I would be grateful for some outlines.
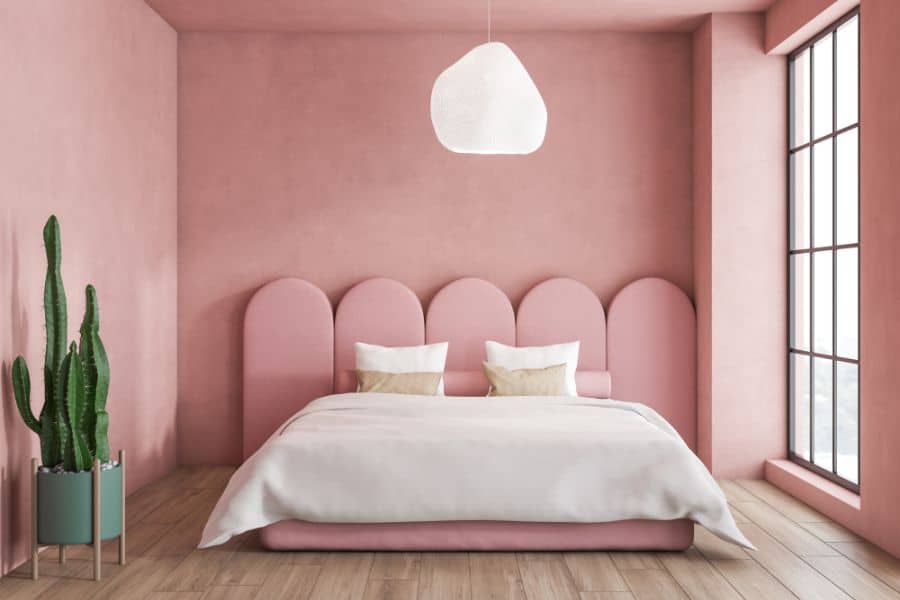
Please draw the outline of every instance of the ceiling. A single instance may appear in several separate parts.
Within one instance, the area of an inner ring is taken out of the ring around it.
[[[488,0],[144,0],[179,31],[319,31],[326,32],[349,31],[477,31],[486,28]],[[705,14],[713,12],[751,12],[767,9],[775,0],[492,0],[494,31],[563,30],[689,31],[694,29]]]

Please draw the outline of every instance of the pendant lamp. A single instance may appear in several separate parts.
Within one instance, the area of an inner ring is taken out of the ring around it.
[[[512,50],[505,43],[490,41],[490,2],[488,8],[488,42],[475,47],[439,75],[434,84],[431,97],[431,118],[436,136],[442,145],[453,152],[471,154],[530,154],[541,146],[545,137],[547,121],[547,110],[540,93],[524,66]]]

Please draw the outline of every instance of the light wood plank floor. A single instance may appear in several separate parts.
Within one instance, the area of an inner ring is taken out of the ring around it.
[[[159,600],[203,599],[396,600],[429,599],[606,600],[686,598],[724,600],[735,598],[792,599],[900,599],[900,562],[793,498],[761,481],[721,481],[742,530],[759,549],[750,553],[725,543],[698,526],[693,549],[682,553],[593,552],[578,553],[275,553],[263,551],[255,534],[247,534],[214,549],[195,550],[205,520],[234,469],[222,467],[184,467],[127,498],[129,522],[128,565],[117,566],[115,541],[104,546],[103,581],[91,582],[90,547],[70,547],[66,564],[59,565],[55,548],[41,553],[41,580],[32,582],[28,563],[0,580],[0,599],[53,598]]]

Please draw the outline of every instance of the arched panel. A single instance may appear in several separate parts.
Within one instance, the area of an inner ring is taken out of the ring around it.
[[[510,301],[500,289],[485,280],[474,278],[464,278],[455,281],[442,288],[433,299],[428,309],[426,321],[426,343],[448,341],[449,345],[444,381],[446,395],[484,395],[488,389],[488,382],[483,372],[482,363],[485,358],[484,341],[493,340],[510,345],[515,345],[516,334],[514,313]]]
[[[389,346],[423,345],[425,337],[423,312],[420,301],[410,289],[395,280],[384,278],[374,278],[359,283],[347,292],[338,305],[335,318],[335,351],[334,358],[335,380],[335,393],[347,392],[356,390],[354,343],[361,342]]]
[[[332,393],[333,382],[334,331],[331,305],[325,294],[313,284],[299,279],[287,278],[274,281],[259,289],[250,300],[244,318],[243,375],[243,455],[248,457],[288,418],[315,398]]]
[[[554,278],[538,284],[528,292],[521,302],[517,316],[517,346],[539,346],[580,340],[579,362],[578,369],[582,371],[606,371],[606,322],[603,306],[594,292],[582,283],[570,278]]]
[[[646,278],[631,283],[617,294],[610,307],[608,325],[609,368],[615,383],[615,399],[638,402],[651,406],[672,424],[692,450],[696,447],[697,392],[696,387],[696,318],[692,302],[681,289],[665,280],[657,278]]]

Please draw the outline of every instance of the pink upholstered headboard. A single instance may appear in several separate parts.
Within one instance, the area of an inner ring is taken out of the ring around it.
[[[393,346],[449,341],[449,349],[444,379],[446,395],[483,395],[488,387],[481,366],[485,339],[518,346],[541,345],[580,340],[581,348],[576,379],[580,395],[641,402],[654,408],[672,423],[692,449],[696,436],[696,332],[693,306],[681,289],[659,278],[641,279],[625,287],[611,302],[608,318],[599,299],[589,288],[572,279],[554,278],[536,285],[522,300],[517,315],[505,294],[488,281],[468,277],[449,283],[434,296],[425,315],[418,297],[402,283],[384,278],[368,279],[350,289],[340,301],[334,315],[325,294],[309,282],[288,278],[270,282],[255,294],[248,305],[244,325],[244,407],[243,430],[244,457],[251,455],[282,422],[318,396],[355,390],[353,343],[358,341]]]

